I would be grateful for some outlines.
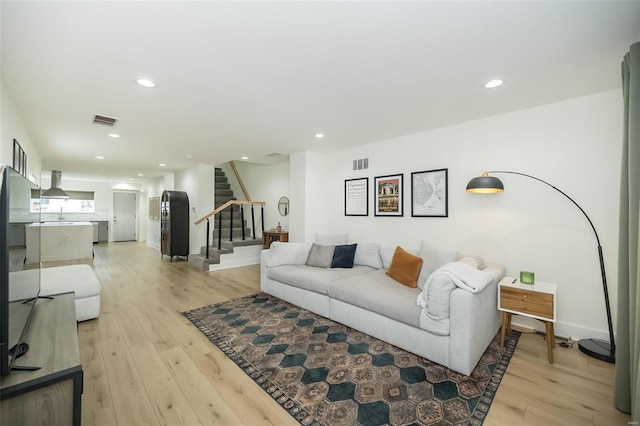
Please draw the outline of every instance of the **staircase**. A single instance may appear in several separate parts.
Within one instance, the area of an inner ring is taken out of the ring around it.
[[[210,238],[209,259],[206,258],[206,246],[201,247],[200,254],[189,255],[189,261],[190,265],[204,272],[217,269],[222,269],[250,264],[255,264],[256,252],[258,257],[263,242],[261,236],[256,235],[257,239],[253,239],[253,231],[248,227],[248,223],[251,219],[251,208],[244,208],[244,220],[242,220],[239,206],[234,205],[232,221],[230,207],[210,219],[210,227],[213,231]],[[236,200],[225,173],[221,168],[215,168],[215,195],[214,199],[215,209],[232,200]],[[218,239],[222,232],[220,248],[218,250]],[[222,215],[222,226],[219,227],[219,215]],[[245,238],[243,241],[243,228]],[[225,253],[229,256],[222,257]],[[231,234],[233,239],[230,241]]]

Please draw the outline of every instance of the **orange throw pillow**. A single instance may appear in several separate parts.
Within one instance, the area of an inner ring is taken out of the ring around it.
[[[417,286],[417,280],[423,263],[423,259],[406,251],[399,246],[397,246],[387,273],[391,277],[400,283],[409,287],[414,288]]]

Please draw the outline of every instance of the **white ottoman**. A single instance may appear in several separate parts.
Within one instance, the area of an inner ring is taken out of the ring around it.
[[[96,318],[100,315],[100,297],[101,285],[91,266],[84,264],[72,265],[48,268],[41,269],[41,287],[40,296],[46,296],[69,292],[75,292],[75,302],[76,318],[78,322]]]

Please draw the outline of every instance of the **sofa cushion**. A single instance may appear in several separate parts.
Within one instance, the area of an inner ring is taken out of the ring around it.
[[[434,246],[422,240],[420,248],[418,251],[418,256],[422,258],[424,262],[418,280],[417,284],[420,289],[424,288],[426,281],[433,272],[444,264],[455,261],[457,257],[457,251],[453,250],[448,250]]]
[[[336,246],[330,245],[327,246],[313,243],[309,252],[306,264],[308,266],[323,268],[330,268],[332,263],[335,247]]]
[[[345,245],[336,245],[334,251],[331,268],[353,268],[354,264],[354,260],[355,254],[357,248],[357,244],[349,244]]]
[[[354,260],[354,264],[359,265],[363,265],[378,269],[382,268],[383,266],[382,260],[380,254],[380,244],[376,243],[358,243],[356,248]]]
[[[354,276],[332,282],[329,287],[329,297],[368,310],[415,327],[420,327],[420,316],[421,308],[416,305],[416,299],[419,292],[418,288],[412,288],[398,285],[396,281],[389,277],[384,270],[376,270],[364,276]]]
[[[268,268],[284,265],[304,265],[307,260],[309,252],[310,244],[302,243],[293,243],[273,242],[268,251],[269,253],[266,259],[265,263]]]
[[[330,283],[345,278],[367,274],[376,270],[368,267],[355,265],[353,268],[341,268],[329,269],[306,266],[307,265],[284,265],[269,269],[266,274],[270,279],[303,289],[326,295],[328,294],[328,287]]]
[[[398,282],[406,286],[414,288],[416,287],[419,273],[423,263],[423,259],[409,253],[401,247],[397,246],[389,268],[386,275],[388,275]]]

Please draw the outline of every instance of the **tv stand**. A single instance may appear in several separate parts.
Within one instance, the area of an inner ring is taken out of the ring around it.
[[[75,309],[74,293],[63,293],[52,299],[38,299],[23,338],[30,346],[30,350],[18,359],[14,360],[11,373],[0,379],[0,424],[5,425],[61,424],[81,426],[81,397],[83,389],[83,373],[80,360]],[[37,370],[31,370],[31,365],[43,366]]]

